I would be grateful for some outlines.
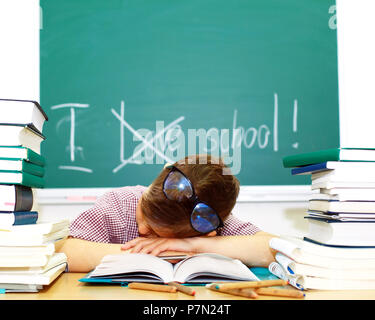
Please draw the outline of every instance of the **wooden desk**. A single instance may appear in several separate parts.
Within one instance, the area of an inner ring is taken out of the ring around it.
[[[81,278],[86,274],[80,273],[64,273],[50,285],[45,287],[38,293],[12,293],[0,294],[0,301],[3,300],[253,300],[212,291],[200,286],[194,287],[197,293],[194,297],[181,293],[162,293],[131,289],[117,285],[94,285],[81,283],[77,280]],[[332,291],[323,291],[311,290],[306,292],[305,300],[375,300],[375,290]],[[259,296],[258,300],[288,300],[288,298],[265,296]],[[295,300],[304,300],[302,299],[292,299]]]

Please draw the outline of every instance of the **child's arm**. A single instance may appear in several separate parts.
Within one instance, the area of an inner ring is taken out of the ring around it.
[[[122,249],[123,244],[105,243],[89,241],[76,238],[70,237],[56,242],[56,252],[61,252],[67,254],[68,264],[68,272],[82,272],[87,273],[94,269],[105,255],[114,254],[125,254],[131,251]],[[170,250],[165,250],[159,254],[167,256],[181,254],[181,250],[172,251]]]
[[[165,250],[171,250],[187,252],[202,253],[208,252],[221,254],[233,258],[241,260],[245,265],[252,266],[267,267],[274,259],[275,251],[269,247],[269,240],[276,236],[260,231],[254,235],[232,236],[194,237],[181,239],[171,238],[138,238],[131,241],[122,246],[123,250],[127,250],[131,249],[131,252],[136,252],[149,253],[154,255],[158,255]]]
[[[245,264],[249,266],[266,267],[272,262],[274,261],[275,251],[269,247],[269,240],[275,236],[261,231],[253,235],[231,236],[223,236],[207,237],[205,238],[201,237],[197,238],[195,245],[197,249],[197,252],[211,252],[221,254],[232,258],[241,260]]]
[[[123,251],[121,251],[122,244],[103,243],[84,240],[76,238],[68,238],[56,242],[56,251],[66,253],[68,260],[68,266],[69,272],[88,272],[94,269],[100,262],[103,256],[110,254],[117,254],[126,253]]]

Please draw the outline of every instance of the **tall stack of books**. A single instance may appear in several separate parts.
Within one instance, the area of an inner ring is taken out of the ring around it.
[[[62,264],[67,264],[65,255],[55,253],[54,241],[65,237],[68,233],[68,221],[52,222],[45,223],[38,221],[38,212],[33,210],[34,196],[33,192],[34,188],[44,188],[45,159],[41,154],[41,143],[46,139],[42,133],[44,124],[48,119],[40,104],[34,101],[22,100],[0,99],[0,285],[0,290],[31,291],[39,290],[43,284],[48,284],[46,278],[42,281],[31,280],[35,276],[52,278],[48,272],[54,272],[57,265],[61,274]]]
[[[285,157],[283,161],[284,167],[291,168],[292,175],[311,175],[311,191],[306,218],[308,221],[308,234],[300,241],[293,239],[271,242],[271,246],[278,251],[277,262],[287,276],[300,280],[298,284],[304,288],[323,289],[375,289],[375,149],[331,149]]]

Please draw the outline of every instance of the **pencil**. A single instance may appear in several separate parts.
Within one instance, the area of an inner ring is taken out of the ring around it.
[[[243,297],[250,298],[254,299],[258,297],[258,295],[254,290],[246,288],[242,289],[224,289],[218,288],[217,289],[216,284],[207,284],[206,287],[207,288],[214,291],[220,292]]]
[[[273,280],[253,281],[244,281],[240,282],[224,283],[216,284],[216,288],[219,289],[232,289],[253,288],[265,287],[274,286],[281,286],[286,285],[289,283],[285,280],[277,279],[278,280]]]
[[[271,288],[267,288],[263,287],[263,288],[256,289],[256,293],[260,295],[268,295],[275,296],[286,297],[301,298],[305,297],[305,294],[302,292],[297,290],[291,289],[285,289]]]
[[[196,291],[191,288],[180,284],[176,282],[169,282],[168,285],[175,287],[176,287],[177,291],[182,292],[189,295],[194,296]]]
[[[148,290],[153,291],[165,292],[169,292],[173,293],[177,291],[177,288],[172,286],[144,283],[132,282],[134,283],[129,283],[128,287],[132,289]]]

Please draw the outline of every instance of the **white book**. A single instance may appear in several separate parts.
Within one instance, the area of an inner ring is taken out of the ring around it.
[[[182,283],[204,283],[216,281],[255,281],[259,280],[241,261],[213,253],[198,254],[187,258],[174,265],[160,258],[147,254],[133,254],[108,255],[104,257],[99,265],[81,281],[88,282],[93,279],[108,279],[113,281],[122,282],[134,281],[164,283],[175,281]]]
[[[43,273],[29,274],[22,275],[16,274],[0,274],[0,283],[10,283],[29,284],[44,285],[48,285],[52,283],[60,274],[64,272],[66,265],[65,263],[57,266]]]
[[[308,209],[316,211],[340,213],[375,213],[375,202],[369,201],[345,201],[343,202],[335,200],[310,200],[308,204]]]
[[[326,161],[328,162],[317,164],[309,165],[296,169],[295,171],[299,172],[298,174],[306,175],[315,173],[320,172],[326,172],[324,173],[333,172],[337,172],[349,174],[351,173],[353,174],[366,172],[375,170],[375,162],[371,161],[372,162],[360,161]],[[340,152],[344,154],[346,150],[342,149]],[[368,150],[373,154],[373,150]],[[364,150],[360,150],[361,152]]]
[[[4,256],[5,255],[0,255],[0,269],[6,267],[37,267],[44,266],[48,262],[49,256],[41,254],[24,254],[21,256],[14,255],[10,255]]]
[[[0,124],[32,124],[40,132],[42,132],[44,123],[48,118],[38,103],[34,101],[20,100],[0,99]]]
[[[327,181],[323,181],[325,182],[312,182],[311,187],[312,190],[319,189],[326,189],[341,188],[360,189],[364,189],[375,188],[375,182],[357,182],[351,181],[339,182],[337,181],[333,182]]]
[[[375,289],[375,280],[369,279],[335,279],[325,278],[313,276],[293,274],[290,273],[282,266],[277,262],[272,262],[269,267],[270,272],[282,279],[287,280],[289,284],[299,289],[307,290],[311,289],[324,290],[371,290]]]
[[[346,222],[332,220],[308,217],[304,217],[308,219],[308,233],[306,238],[323,244],[341,246],[369,246],[367,247],[375,246],[375,222]]]
[[[36,174],[30,172],[30,168],[34,169],[35,168],[41,170],[39,171],[43,171],[44,168],[41,166],[37,167],[37,166],[22,159],[18,160],[14,159],[1,159],[0,157],[0,171],[24,171],[32,174]]]
[[[333,279],[325,278],[310,276],[299,276],[296,283],[305,289],[328,290],[375,290],[375,280],[363,279]]]
[[[330,172],[324,171],[311,174],[311,179],[312,183],[327,182],[375,182],[375,170],[371,171],[366,171],[354,173],[350,173],[339,171],[334,170]]]
[[[7,146],[20,146],[28,148],[40,155],[41,147],[41,143],[46,139],[43,135],[26,126],[12,125],[0,125],[0,145]]]
[[[53,242],[49,242],[51,243],[47,243],[37,246],[0,246],[0,260],[2,256],[14,255],[21,256],[24,254],[35,254],[52,255],[55,251],[55,243]]]
[[[318,244],[292,237],[285,237],[279,238],[275,237],[270,240],[269,244],[272,249],[282,253],[297,262],[300,263],[330,268],[346,268],[375,266],[375,247],[371,248],[363,247],[335,247]]]
[[[14,211],[28,211],[32,210],[33,202],[34,198],[33,189],[22,185],[0,185],[0,211],[5,211],[9,212]]]
[[[69,235],[69,228],[65,228],[58,231],[45,234],[41,233],[28,233],[16,232],[0,231],[0,246],[39,246],[47,243],[53,241],[59,240],[64,238]]]
[[[375,269],[371,265],[366,267],[358,267],[354,266],[351,268],[344,268],[338,267],[334,268],[330,268],[299,263],[279,252],[276,252],[275,259],[286,271],[295,276],[307,276],[324,278],[331,279],[336,279],[369,280],[375,280]]]
[[[21,160],[29,161],[30,162],[36,164],[40,166],[45,166],[45,158],[39,154],[36,153],[25,147],[17,146],[8,146],[0,145],[0,158],[6,159]]]
[[[327,200],[348,201],[375,201],[375,189],[372,194],[360,193],[360,192],[332,194],[326,193],[313,193],[308,197],[308,201],[313,200]]]
[[[20,292],[37,292],[43,288],[43,286],[42,285],[28,284],[8,283],[0,283],[0,291],[1,289],[4,290],[4,291],[9,293]]]
[[[355,222],[353,221],[362,222],[371,221],[375,222],[375,214],[367,213],[327,213],[318,211],[314,211],[308,210],[308,215],[311,217],[315,217],[320,218],[337,220],[342,221],[350,221]]]
[[[312,191],[311,199],[320,199],[317,197],[322,196],[320,197],[329,196],[326,198],[320,198],[323,199],[328,199],[328,197],[331,197],[331,200],[348,201],[375,201],[375,188],[334,188],[328,189],[323,188]]]
[[[57,221],[45,222],[41,221],[36,223],[37,224],[19,225],[15,225],[8,229],[10,230],[4,232],[18,234],[16,235],[25,234],[46,234],[55,232],[66,228],[69,227],[70,223],[69,219],[62,219],[64,220]],[[0,231],[0,239],[2,233]]]
[[[25,275],[32,274],[43,273],[53,268],[62,264],[67,264],[67,256],[63,253],[62,253],[57,252],[52,255],[48,257],[47,258],[47,262],[45,265],[39,266],[32,266],[30,267],[21,265],[20,267],[0,267],[0,275]]]
[[[375,192],[375,188],[351,188],[347,187],[341,188],[336,187],[334,188],[321,188],[318,190],[314,190],[313,192],[325,194],[336,195],[352,195],[350,194],[356,195],[360,195],[373,196]]]

